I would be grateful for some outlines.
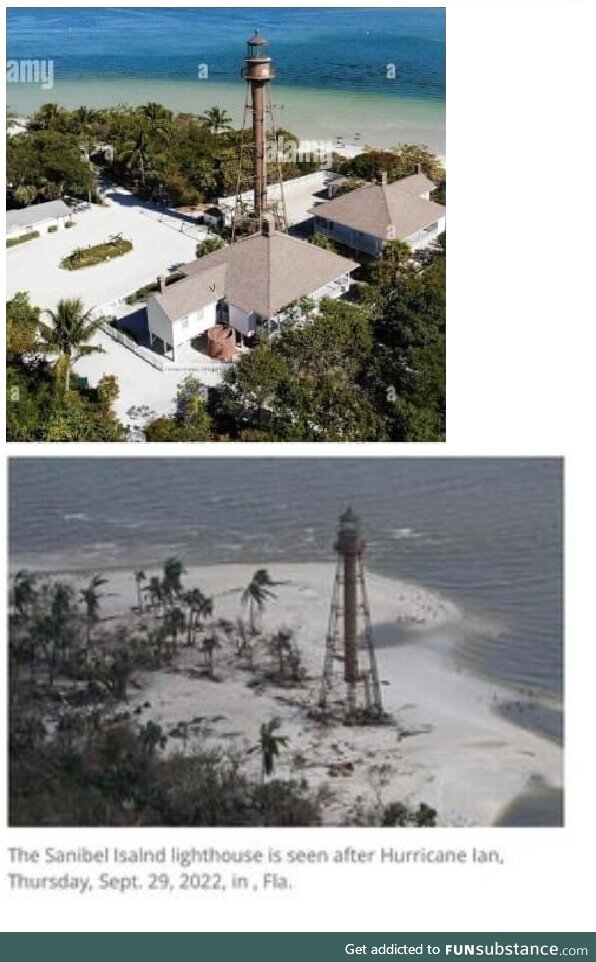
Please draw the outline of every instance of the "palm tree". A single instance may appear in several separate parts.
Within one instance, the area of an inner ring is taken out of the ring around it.
[[[276,734],[281,724],[279,718],[274,718],[268,722],[261,725],[259,741],[256,747],[260,750],[262,766],[261,771],[263,781],[274,772],[276,759],[279,753],[281,747],[285,747],[288,743],[288,737]]]
[[[151,607],[158,610],[163,603],[164,597],[162,583],[158,576],[151,576],[148,586],[143,589],[149,596]]]
[[[168,557],[164,564],[164,574],[162,582],[162,589],[164,598],[171,604],[173,599],[180,597],[182,590],[181,575],[187,572],[182,563],[177,557]]]
[[[286,660],[290,656],[292,649],[291,642],[293,634],[290,630],[282,628],[275,632],[270,641],[270,649],[273,655],[277,658],[279,667],[279,675],[282,679],[285,673]]]
[[[146,179],[146,171],[149,149],[149,142],[145,130],[140,130],[134,141],[129,141],[125,146],[121,159],[129,169],[138,171],[141,181],[143,187],[145,187]]]
[[[41,105],[35,115],[34,120],[44,129],[50,129],[55,125],[56,121],[62,117],[64,113],[63,109],[56,103],[48,103]]]
[[[91,125],[97,118],[96,112],[83,104],[72,113],[69,125],[69,130],[71,129],[78,135],[81,146],[84,150],[86,159],[89,161],[92,144],[92,138]]]
[[[94,575],[86,588],[80,590],[81,598],[85,605],[86,627],[86,642],[85,659],[88,661],[91,638],[91,633],[93,625],[97,622],[98,618],[100,594],[98,588],[107,583],[107,579],[103,578],[98,575]]]
[[[255,639],[253,634],[242,617],[238,617],[235,624],[232,629],[236,637],[236,649],[235,653],[238,658],[245,658],[248,666],[251,671],[254,667],[254,656],[255,650],[254,641]]]
[[[11,597],[13,613],[10,620],[28,627],[25,636],[14,637],[11,630],[9,642],[9,649],[11,661],[11,671],[14,666],[14,679],[18,680],[21,665],[28,663],[31,681],[33,679],[35,670],[36,652],[36,644],[34,634],[34,626],[30,622],[31,617],[35,615],[35,607],[38,595],[35,585],[36,576],[24,570],[20,570],[14,575]]]
[[[132,674],[134,666],[132,656],[127,648],[119,648],[115,653],[108,671],[107,680],[112,693],[117,700],[126,700],[128,683]]]
[[[46,657],[50,687],[52,687],[59,653],[64,661],[70,655],[70,644],[73,638],[74,620],[76,609],[74,602],[74,592],[70,585],[63,582],[56,582],[51,589],[49,614],[42,618],[39,624],[39,638],[46,651]]]
[[[103,348],[99,345],[92,345],[88,343],[100,328],[101,320],[91,320],[91,310],[85,311],[81,299],[60,299],[56,311],[47,310],[45,313],[51,318],[51,326],[39,321],[39,332],[41,340],[36,347],[44,354],[59,356],[56,369],[64,371],[64,388],[65,396],[69,392],[72,367],[79,358],[95,353],[104,353]]]
[[[74,112],[74,118],[78,121],[79,127],[83,130],[91,123],[95,116],[95,112],[91,109],[84,105],[80,105]]]
[[[184,613],[180,607],[174,607],[167,611],[163,622],[165,634],[172,638],[174,652],[177,651],[178,634],[184,629],[185,623]]]
[[[13,580],[12,599],[13,608],[18,616],[23,619],[27,616],[37,597],[37,592],[35,588],[36,577],[37,576],[21,568],[15,575]]]
[[[206,110],[204,117],[202,118],[212,131],[216,134],[226,129],[231,129],[231,119],[225,110],[215,106]]]
[[[214,651],[221,646],[218,636],[212,632],[203,639],[202,645],[202,649],[205,654],[207,663],[209,676],[213,679],[214,673]]]
[[[138,112],[145,117],[150,120],[153,124],[169,122],[172,118],[172,112],[159,103],[153,102],[148,102],[148,103],[139,107]]]
[[[202,593],[200,589],[192,589],[184,594],[183,599],[189,608],[188,631],[187,643],[189,647],[194,644],[196,628],[200,619],[210,617],[213,612],[213,601]]]
[[[256,634],[255,614],[258,609],[259,614],[263,609],[267,600],[271,598],[276,598],[276,594],[269,589],[279,584],[271,580],[270,576],[266,569],[258,569],[254,574],[251,581],[243,593],[241,600],[243,605],[249,604],[250,629],[253,634]]]
[[[137,591],[138,608],[141,614],[144,610],[142,594],[141,583],[147,580],[145,574],[143,570],[137,570],[134,574]]]

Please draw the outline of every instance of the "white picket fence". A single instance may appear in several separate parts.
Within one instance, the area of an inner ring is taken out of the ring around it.
[[[163,372],[202,373],[221,373],[233,365],[234,361],[214,361],[205,356],[205,360],[176,362],[157,354],[149,349],[138,344],[130,337],[123,332],[114,327],[107,321],[103,321],[100,325],[101,331],[156,369]],[[127,303],[123,298],[93,310],[93,316],[97,318],[117,315],[118,308]]]

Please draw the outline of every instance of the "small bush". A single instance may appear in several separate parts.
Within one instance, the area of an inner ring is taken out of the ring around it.
[[[125,299],[126,304],[132,305],[141,301],[145,301],[150,296],[158,290],[158,283],[143,286],[127,296]],[[175,271],[166,277],[165,284],[167,286],[187,276],[182,271]]]
[[[74,221],[70,220],[65,222],[65,228],[68,229],[72,228],[72,227],[76,226],[76,222]]]
[[[107,241],[101,244],[76,249],[68,256],[61,261],[60,266],[67,270],[77,270],[98,264],[130,252],[133,248],[133,244],[119,235],[115,235]]]
[[[9,248],[29,241],[40,236],[39,231],[32,231],[14,238],[8,238],[6,241],[6,247]]]
[[[214,235],[197,244],[196,253],[197,259],[208,254],[221,249],[225,247],[226,245],[224,241],[220,236]]]
[[[47,230],[47,233],[52,233],[57,232],[58,228],[58,226],[56,225],[50,225]]]

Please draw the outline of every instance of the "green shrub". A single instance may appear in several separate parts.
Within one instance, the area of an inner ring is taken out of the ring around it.
[[[8,238],[6,241],[6,247],[9,248],[29,241],[40,236],[39,231],[32,231],[14,238]]]
[[[146,300],[158,290],[158,283],[153,283],[142,287],[130,294],[125,298],[125,302],[130,305]],[[174,271],[165,278],[165,285],[167,286],[187,276],[182,271]]]
[[[224,241],[220,236],[215,235],[209,237],[205,240],[200,242],[197,244],[196,253],[197,259],[208,254],[221,249],[225,247],[226,245]]]
[[[50,225],[47,230],[47,233],[52,233],[57,232],[58,228],[58,226],[56,225]]]
[[[116,234],[105,243],[76,249],[68,256],[61,261],[60,266],[67,270],[77,270],[98,264],[122,255],[133,250],[133,243]]]
[[[65,228],[68,229],[72,228],[72,227],[76,226],[76,222],[74,221],[70,220],[65,222]]]

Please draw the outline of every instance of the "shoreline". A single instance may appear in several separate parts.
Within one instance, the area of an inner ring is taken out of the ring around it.
[[[326,808],[326,824],[343,824],[360,806],[373,804],[378,770],[387,765],[382,792],[386,802],[398,800],[415,807],[422,801],[438,810],[438,825],[495,825],[540,783],[552,794],[562,788],[562,753],[558,744],[519,724],[502,709],[512,701],[511,689],[471,674],[458,663],[450,648],[463,612],[434,591],[371,573],[367,577],[371,614],[381,642],[376,648],[386,708],[396,725],[362,728],[333,725],[323,728],[307,718],[306,707],[315,703],[323,656],[334,567],[333,563],[271,564],[266,565],[274,581],[281,582],[263,616],[264,633],[284,626],[294,630],[309,676],[302,689],[266,687],[259,691],[246,686],[246,673],[227,661],[223,649],[219,657],[220,684],[200,676],[201,654],[187,648],[171,670],[145,673],[139,679],[142,688],[129,696],[130,712],[149,702],[142,720],[153,720],[169,732],[200,715],[206,720],[213,744],[243,749],[256,740],[260,723],[278,715],[290,743],[277,768],[279,777],[306,777],[312,790],[329,785],[334,795]],[[241,613],[240,595],[258,565],[222,564],[209,566],[189,566],[182,582],[214,596],[214,618],[236,619]],[[97,632],[117,624],[131,625],[140,618],[131,612],[137,601],[132,569],[102,570],[109,580],[100,606],[104,617]],[[81,571],[68,573],[77,587],[87,579]],[[346,765],[350,775],[338,777],[336,768]],[[248,756],[247,767],[259,765],[256,757]],[[169,740],[172,749],[181,747],[174,738]],[[148,578],[156,569],[144,569]]]
[[[276,126],[290,130],[304,140],[330,140],[334,144],[339,137],[347,144],[363,149],[367,144],[377,147],[394,147],[401,143],[415,143],[426,146],[439,156],[445,156],[445,102],[439,99],[393,96],[387,94],[276,84],[272,90]],[[104,80],[92,79],[56,80],[51,89],[44,90],[30,85],[7,84],[7,105],[18,115],[29,115],[45,102],[56,102],[71,110],[83,104],[91,108],[113,107],[121,103],[129,103],[134,106],[156,100],[176,112],[191,112],[199,115],[215,104],[229,113],[235,126],[241,126],[244,98],[244,89],[239,82],[160,79],[106,78]]]

